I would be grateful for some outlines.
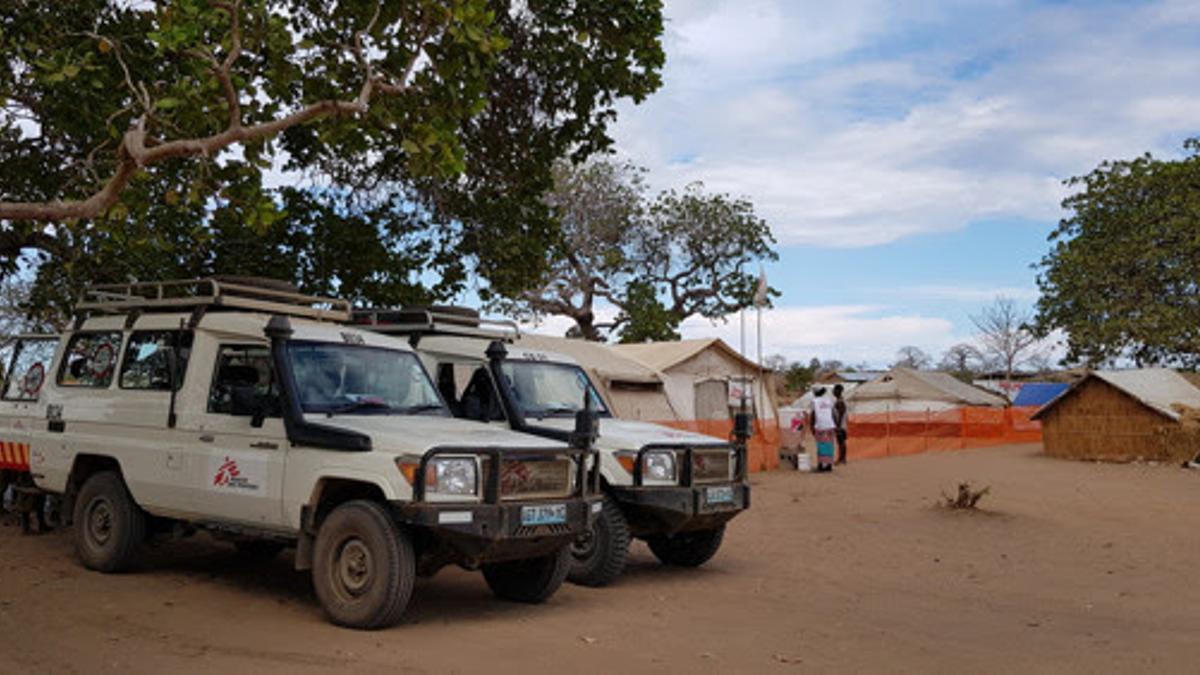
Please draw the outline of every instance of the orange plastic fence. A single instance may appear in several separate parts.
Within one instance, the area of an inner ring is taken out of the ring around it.
[[[751,472],[756,472],[778,468],[781,436],[778,426],[772,421],[755,420],[753,434],[748,445],[748,467]],[[703,434],[726,440],[731,439],[733,424],[732,420],[709,419],[711,420],[662,421],[656,423],[674,428]]]
[[[915,454],[924,452],[955,450],[1013,443],[1040,442],[1042,437],[1040,422],[1029,419],[1038,407],[988,408],[966,407],[934,412],[889,412],[851,415],[848,424],[848,453],[851,458],[872,458]]]

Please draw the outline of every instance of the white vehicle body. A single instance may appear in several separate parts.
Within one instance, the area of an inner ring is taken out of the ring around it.
[[[381,525],[411,544],[414,570],[431,573],[444,564],[500,569],[488,581],[499,596],[540,602],[562,581],[530,586],[504,562],[554,558],[594,518],[587,476],[588,452],[557,441],[452,417],[411,347],[403,340],[307,316],[287,304],[279,312],[230,310],[210,298],[215,309],[199,302],[197,312],[146,311],[84,317],[60,337],[31,338],[18,342],[0,398],[0,446],[25,463],[4,464],[4,471],[25,470],[36,488],[62,498],[69,519],[75,497],[97,473],[116,475],[138,511],[164,522],[180,522],[234,538],[297,544],[296,567],[309,568],[324,518],[343,504],[366,501],[393,523]],[[401,607],[380,605],[361,616],[326,609],[337,623],[374,628],[398,620]],[[409,573],[403,560],[394,568],[398,579]],[[260,303],[253,292],[245,304]],[[100,521],[116,513],[108,507]]]

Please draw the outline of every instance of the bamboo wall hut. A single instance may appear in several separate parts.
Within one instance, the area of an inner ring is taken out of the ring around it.
[[[1153,460],[1166,461],[1186,460],[1195,454],[1194,448],[1181,441],[1178,433],[1189,409],[1200,409],[1200,390],[1171,369],[1141,369],[1118,371],[1093,371],[1064,393],[1038,410],[1032,418],[1042,423],[1043,439],[1046,454],[1060,458],[1115,461]]]

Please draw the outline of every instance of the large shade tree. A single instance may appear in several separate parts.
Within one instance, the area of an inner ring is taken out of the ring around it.
[[[546,251],[547,272],[537,283],[509,296],[508,306],[534,316],[559,315],[574,320],[574,332],[591,341],[603,338],[602,328],[614,330],[624,342],[677,339],[679,324],[692,315],[717,320],[752,304],[758,281],[756,262],[776,259],[771,231],[748,200],[708,191],[698,182],[681,191],[669,190],[651,196],[644,184],[644,169],[607,161],[593,161],[575,165],[560,163],[556,168],[556,183],[546,202],[561,232]],[[618,312],[607,326],[600,325],[595,311],[603,302]],[[768,297],[778,293],[768,289]]]
[[[444,281],[432,291],[442,297],[464,285],[468,260],[500,290],[526,284],[542,272],[540,249],[555,237],[555,223],[537,197],[551,184],[551,163],[567,153],[580,158],[607,146],[617,99],[640,100],[660,85],[662,16],[659,0],[403,0],[175,0],[171,1],[91,0],[60,4],[15,0],[0,11],[0,270],[12,273],[23,255],[56,261],[38,291],[44,296],[81,281],[265,269],[248,265],[260,259],[315,291],[332,283],[339,292],[374,302],[393,301],[401,278],[426,269]],[[333,279],[313,277],[294,255],[325,248],[342,256]],[[311,187],[305,194],[269,188],[277,169],[291,170],[290,180]],[[414,236],[425,242],[413,254],[395,255]]]
[[[1063,202],[1069,213],[1051,235],[1052,249],[1040,262],[1038,282],[1041,292],[1037,307],[1036,328],[1043,335],[1060,329],[1066,337],[1067,360],[1099,364],[1127,359],[1140,365],[1171,364],[1194,366],[1200,364],[1200,141],[1187,141],[1188,156],[1167,161],[1146,155],[1130,160],[1105,162],[1089,174],[1067,181],[1077,191]]]

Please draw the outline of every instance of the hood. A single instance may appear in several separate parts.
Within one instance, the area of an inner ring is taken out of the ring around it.
[[[449,417],[418,415],[337,415],[331,418],[323,414],[309,414],[305,416],[307,421],[363,433],[371,437],[373,446],[376,450],[422,453],[434,447],[447,446],[524,448],[563,448],[564,443],[528,434],[519,433],[499,426]]]
[[[607,417],[602,417],[599,421],[599,438],[596,445],[607,449],[622,450],[638,449],[647,444],[677,444],[714,445],[729,442],[725,439],[676,429],[666,426],[647,422]],[[570,431],[574,429],[574,418],[553,417],[540,420],[529,418],[528,423],[532,426],[543,426],[555,429]]]

